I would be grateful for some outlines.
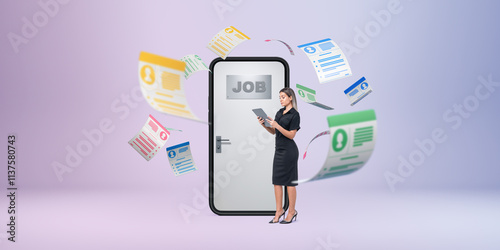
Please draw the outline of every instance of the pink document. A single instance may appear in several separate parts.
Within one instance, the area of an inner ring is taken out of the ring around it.
[[[146,123],[143,127],[129,142],[132,147],[148,161],[153,158],[158,151],[164,146],[170,135],[170,132],[165,128],[150,114]]]

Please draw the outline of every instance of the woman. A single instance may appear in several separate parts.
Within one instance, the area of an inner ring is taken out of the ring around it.
[[[296,183],[292,183],[298,179],[297,163],[299,154],[298,149],[293,139],[300,128],[300,117],[297,109],[297,105],[294,91],[287,87],[280,90],[280,104],[284,107],[277,112],[274,120],[269,116],[267,120],[271,127],[265,127],[263,118],[257,117],[260,123],[266,130],[272,134],[276,134],[276,141],[275,154],[273,164],[273,173],[272,180],[274,187],[276,203],[276,210],[275,217],[268,223],[273,223],[290,224],[297,216],[297,211],[295,210],[296,196]],[[283,198],[283,185],[287,188],[289,200],[289,211],[286,217],[280,223],[280,218],[285,215],[282,202]]]

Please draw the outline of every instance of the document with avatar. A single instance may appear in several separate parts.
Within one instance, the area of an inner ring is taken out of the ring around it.
[[[376,133],[377,127],[376,118],[374,110],[367,110],[356,112],[329,116],[327,119],[330,129],[330,141],[327,159],[317,174],[311,178],[297,181],[299,183],[313,181],[350,174],[362,168],[368,161],[374,149],[376,138]],[[328,134],[324,132],[320,134]]]
[[[157,55],[141,51],[139,59],[139,81],[142,92],[148,104],[158,111],[169,114],[198,121],[200,120],[191,110],[187,102],[184,85],[184,73],[186,66],[185,62],[178,60]]]
[[[312,64],[316,73],[320,83],[324,83],[339,79],[353,75],[352,74],[351,69],[345,55],[335,42],[331,38],[325,39],[305,44],[298,46],[308,57]]]
[[[142,156],[148,161],[152,159],[160,149],[164,146],[170,135],[170,132],[164,127],[150,114],[145,124],[142,128],[128,143]]]
[[[328,110],[333,110],[333,108],[323,104],[316,101],[316,91],[312,89],[306,87],[299,84],[296,84],[297,91],[300,98],[307,103],[311,104],[320,108]]]
[[[177,176],[191,172],[197,170],[192,157],[189,142],[185,142],[168,148],[166,149],[169,162],[174,173]]]
[[[217,33],[212,39],[206,47],[222,58],[225,59],[228,55],[236,46],[245,41],[251,39],[243,33],[232,26],[230,26]]]
[[[366,80],[365,77],[363,77],[357,81],[344,91],[344,92],[349,99],[350,102],[352,107],[354,105],[363,99],[365,97],[372,92],[372,88],[371,87]]]

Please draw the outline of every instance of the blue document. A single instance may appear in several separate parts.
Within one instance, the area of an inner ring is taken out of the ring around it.
[[[191,172],[197,170],[192,157],[190,149],[189,142],[185,142],[168,148],[166,149],[168,158],[173,171],[176,176]]]

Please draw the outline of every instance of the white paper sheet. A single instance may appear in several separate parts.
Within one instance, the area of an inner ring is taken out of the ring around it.
[[[331,137],[327,159],[317,174],[311,178],[295,181],[298,183],[313,181],[350,174],[358,170],[364,166],[369,159],[374,149],[376,138],[376,133],[377,127],[376,118],[374,110],[365,110],[356,112],[330,116],[327,118],[330,129],[330,133]]]
[[[198,121],[200,120],[191,110],[187,102],[184,89],[184,77],[185,63],[179,60],[168,58],[145,52],[141,52],[139,60],[139,79],[142,92],[145,97],[147,102],[156,110],[165,113]]]
[[[168,148],[166,149],[169,162],[174,173],[177,176],[191,172],[197,170],[193,160],[190,148],[189,142],[185,142]]]
[[[170,135],[170,132],[165,128],[150,114],[145,124],[142,128],[128,143],[142,156],[148,161],[152,159],[160,149],[164,146]]]
[[[273,39],[269,39],[265,40],[266,42],[275,41],[281,42],[283,44],[287,47],[291,55],[294,55],[294,53],[291,47],[292,46],[290,46],[285,42],[281,40]]]
[[[245,41],[250,39],[249,37],[232,26],[229,26],[218,33],[214,36],[207,46],[208,50],[209,49],[222,58],[225,59],[228,55],[236,46]]]
[[[310,141],[307,146],[303,155],[303,159],[305,159],[305,156],[306,158],[308,148],[313,141],[322,136],[329,135],[330,135],[330,130],[326,130],[328,131],[324,131],[318,134],[312,139]]]
[[[305,102],[323,109],[329,110],[333,110],[333,108],[323,104],[316,101],[316,91],[306,87],[299,84],[296,84],[297,91],[300,98]]]
[[[187,55],[180,59],[182,61],[186,63],[186,67],[184,73],[185,74],[185,78],[187,79],[194,73],[198,71],[205,70],[211,71],[209,69],[198,55],[190,54],[192,55]]]
[[[320,83],[324,83],[342,78],[347,77],[352,75],[351,69],[345,55],[342,51],[332,39],[329,38],[305,44],[298,46],[309,58],[314,68]]]
[[[359,102],[361,100],[373,91],[371,87],[366,80],[365,77],[363,77],[353,84],[347,89],[344,92],[350,101],[352,106]]]

